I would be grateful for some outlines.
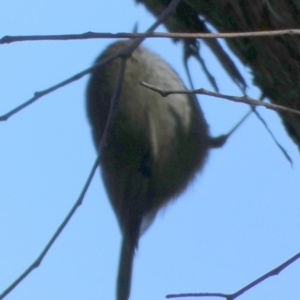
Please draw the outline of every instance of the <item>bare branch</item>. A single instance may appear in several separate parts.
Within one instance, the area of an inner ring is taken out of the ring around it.
[[[202,88],[193,90],[165,90],[154,86],[143,81],[139,82],[144,86],[148,88],[161,94],[162,97],[165,97],[171,94],[199,94],[229,100],[235,102],[248,104],[254,106],[262,106],[268,109],[292,113],[300,115],[300,111],[290,108],[257,100],[251,98],[246,96],[239,97],[221,94],[209,91]]]
[[[44,249],[33,263],[5,290],[0,295],[0,299],[3,299],[24,279],[36,268],[38,268],[41,263],[43,259],[63,230],[68,223],[79,206],[81,205],[92,179],[99,164],[100,158],[100,154],[95,161],[90,172],[81,192],[77,200],[70,211],[65,218],[52,237]]]
[[[114,55],[113,55],[89,68],[86,69],[63,81],[49,88],[39,92],[35,92],[34,96],[30,99],[7,113],[1,116],[0,117],[0,121],[6,121],[10,117],[21,110],[33,103],[37,100],[43,96],[52,92],[66,85],[79,79],[93,71],[95,69],[108,63],[118,57],[123,57],[127,59],[131,54],[143,41],[146,37],[142,37],[134,41],[127,47]],[[149,33],[154,30],[168,17],[172,14],[181,0],[173,0],[170,4],[162,13],[157,20],[147,31]]]
[[[67,84],[79,79],[100,66],[108,63],[117,57],[121,57],[121,62],[118,76],[113,96],[111,100],[111,106],[106,126],[100,142],[100,149],[105,144],[107,132],[114,122],[114,118],[117,111],[118,102],[126,66],[126,60],[130,57],[131,53],[135,50],[144,39],[143,37],[139,39],[135,40],[128,46],[117,53],[103,60],[91,67],[50,88],[40,92],[36,92],[33,98],[13,110],[0,118],[0,120],[6,120],[11,116],[34,102],[41,97]],[[39,256],[13,283],[0,294],[0,299],[3,299],[25,278],[36,268],[40,265],[43,259],[74,214],[78,207],[82,204],[85,194],[88,189],[96,170],[100,163],[100,154],[99,154],[93,165],[89,175],[79,196],[72,208],[56,231]],[[167,8],[162,13],[158,19],[147,31],[151,31],[161,24],[168,16],[172,14],[181,0],[173,0]]]
[[[285,262],[274,269],[265,274],[239,290],[236,292],[232,294],[214,293],[199,293],[171,294],[166,296],[166,298],[172,298],[191,297],[215,297],[224,298],[227,300],[233,300],[237,298],[244,293],[265,280],[270,277],[273,276],[277,275],[286,268],[294,262],[300,258],[300,252]]]
[[[270,129],[266,122],[262,117],[253,106],[252,109],[253,112],[261,123],[262,123],[264,127],[267,131],[276,145],[280,150],[284,156],[289,162],[291,165],[292,167],[293,163],[293,162],[291,158],[288,154],[287,152],[280,143],[279,143],[274,135]]]
[[[88,32],[80,34],[49,35],[39,35],[17,36],[3,36],[0,40],[0,45],[5,44],[17,42],[30,41],[42,41],[49,40],[53,41],[74,40],[98,39],[101,38],[109,39],[124,38],[177,38],[184,38],[188,39],[192,38],[207,39],[212,39],[221,38],[225,39],[249,37],[268,37],[273,36],[296,35],[300,35],[300,29],[290,29],[286,30],[261,31],[247,32],[213,33],[166,33],[158,32],[136,33],[127,33],[123,32],[115,33],[106,33]]]
[[[82,78],[84,76],[88,74],[93,71],[93,70],[110,62],[118,57],[124,56],[128,56],[130,52],[131,50],[131,52],[136,48],[138,44],[137,41],[118,53],[111,56],[101,61],[93,66],[86,69],[78,73],[59,83],[51,87],[41,91],[37,92],[35,92],[33,97],[27,101],[18,106],[0,117],[0,121],[4,121],[8,120],[11,116],[15,114],[28,106],[33,103],[40,98],[64,86]]]
[[[36,92],[35,92],[33,97],[27,101],[13,109],[7,113],[1,116],[0,117],[0,121],[4,121],[8,120],[11,116],[25,108],[40,98],[60,88],[77,80],[88,74],[98,67],[99,67],[108,63],[114,59],[120,56],[122,52],[119,53],[111,56],[95,65],[80,72],[57,84],[49,88],[42,91]]]

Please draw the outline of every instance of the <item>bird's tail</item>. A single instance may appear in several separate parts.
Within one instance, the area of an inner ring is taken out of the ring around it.
[[[128,300],[129,298],[130,293],[131,281],[133,262],[135,248],[133,247],[123,238],[121,249],[118,277],[117,284],[117,300]]]

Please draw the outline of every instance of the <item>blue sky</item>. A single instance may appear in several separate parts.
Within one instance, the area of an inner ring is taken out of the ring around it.
[[[141,239],[135,261],[131,300],[164,299],[166,294],[184,292],[234,292],[283,262],[300,251],[299,229],[300,225],[299,181],[300,175],[299,151],[287,136],[276,113],[259,107],[260,112],[282,145],[286,148],[294,163],[292,168],[255,116],[251,116],[234,134],[222,149],[212,151],[205,169],[184,194],[160,213],[153,225]],[[77,198],[96,156],[85,112],[85,88],[88,76],[40,99],[39,101],[0,124],[1,143],[0,150],[0,185],[1,189],[0,216],[0,293],[4,290],[39,254]],[[9,300],[114,299],[115,283],[119,254],[120,234],[100,178],[98,171],[83,203],[39,267],[5,298]],[[19,35],[82,33],[89,31],[104,32],[130,32],[137,21],[140,32],[145,30],[155,21],[143,7],[130,0],[98,1],[21,1],[1,1],[0,35]],[[79,41],[27,42],[0,45],[0,68],[1,88],[0,115],[31,98],[34,92],[47,88],[90,66],[98,54],[112,41],[107,39]],[[269,279],[237,299],[298,299],[300,294],[300,262],[296,262],[278,276]],[[225,133],[249,110],[246,105],[200,96],[200,100],[213,135]],[[144,44],[167,60],[187,83],[183,69],[181,47],[166,39],[149,39]],[[201,52],[223,93],[240,96],[240,93],[204,45]],[[195,61],[190,61],[195,87],[212,88]],[[240,69],[251,84],[251,72],[240,64]],[[260,93],[256,88],[249,88],[248,94],[256,99]]]

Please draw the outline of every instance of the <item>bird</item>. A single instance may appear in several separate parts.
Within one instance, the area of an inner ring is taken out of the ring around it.
[[[100,168],[104,184],[113,210],[116,216],[122,236],[122,240],[116,294],[116,300],[128,300],[130,296],[130,290],[134,255],[138,245],[139,238],[153,222],[159,210],[178,197],[195,177],[203,168],[207,159],[210,148],[216,147],[215,140],[210,137],[208,125],[195,94],[174,94],[164,97],[158,93],[141,85],[139,81],[144,81],[160,88],[168,90],[186,90],[184,83],[173,69],[166,61],[143,46],[138,46],[126,61],[126,66],[114,120],[105,136],[105,142],[100,144],[110,110],[111,100],[115,90],[121,59],[117,58],[94,69],[91,74],[87,85],[86,96],[86,107],[94,144],[100,155]],[[118,53],[130,45],[133,40],[124,40],[115,42],[108,46],[96,60],[95,64],[109,57]]]

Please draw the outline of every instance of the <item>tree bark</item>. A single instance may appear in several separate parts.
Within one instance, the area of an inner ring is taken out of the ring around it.
[[[167,19],[164,24],[170,32],[209,32],[207,24],[211,25],[219,32],[243,32],[288,29],[295,29],[300,28],[300,0],[183,0],[179,5],[175,14]],[[284,36],[271,37],[247,37],[231,39],[227,39],[228,46],[244,65],[251,69],[253,76],[253,84],[260,88],[263,95],[273,103],[300,110],[300,37],[296,35],[290,36]],[[224,49],[220,46],[216,40],[207,40],[205,41],[217,57],[231,78],[241,87],[245,87],[245,81]],[[295,114],[279,112],[281,118],[288,134],[297,145],[300,151],[300,117]],[[135,0],[144,4],[150,12],[158,16],[171,0]],[[196,41],[191,39],[185,43],[196,46]]]

